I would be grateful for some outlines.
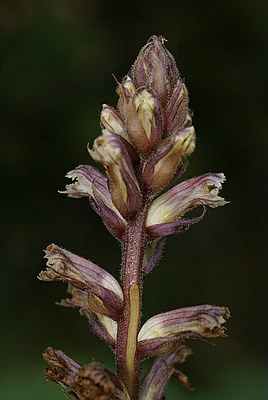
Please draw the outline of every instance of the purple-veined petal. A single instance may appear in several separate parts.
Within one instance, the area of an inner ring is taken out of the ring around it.
[[[87,318],[89,322],[89,327],[92,332],[111,347],[115,349],[116,343],[117,327],[117,323],[112,319],[102,314],[96,313],[94,313],[90,311],[85,311],[84,313]]]
[[[133,165],[136,165],[139,161],[139,155],[131,144],[129,138],[127,134],[125,123],[122,117],[119,112],[112,107],[104,104],[101,114],[101,122],[105,130],[111,133],[118,135],[122,137],[122,141],[125,147]]]
[[[111,195],[108,186],[108,179],[94,167],[87,165],[80,165],[73,170],[67,173],[66,177],[72,179],[73,183],[66,185],[66,190],[59,192],[74,198],[88,197],[94,210],[101,218],[113,235],[120,239],[121,239],[125,230],[126,221],[115,206],[112,201]]]
[[[95,189],[95,185],[93,186],[94,196],[94,200],[90,200],[90,203],[94,211],[102,218],[103,222],[107,228],[110,232],[112,234],[117,238],[121,240],[124,234],[126,226],[126,221],[113,204],[112,208],[108,203],[104,202],[102,197],[100,191]],[[96,184],[97,187],[97,181]]]
[[[85,315],[88,320],[90,329],[93,333],[110,346],[114,348],[116,344],[117,328],[117,323],[112,319],[106,315],[100,314],[91,310],[88,301],[88,297],[86,292],[82,290],[73,287],[69,282],[68,286],[67,293],[71,296],[56,303],[59,305],[66,307],[79,308],[80,314]]]
[[[228,308],[208,305],[199,305],[201,306],[188,307],[174,310],[156,315],[148,320],[141,328],[138,337],[138,350],[142,357],[146,357],[172,351],[176,346],[179,341],[189,338],[210,338],[225,337],[223,325],[230,316]]]
[[[176,134],[169,137],[161,143],[156,151],[144,166],[142,176],[143,174],[143,181],[150,192],[156,192],[165,188],[173,179],[176,175],[178,165],[184,162],[185,157],[191,155],[195,148],[195,132],[193,127],[191,126],[180,131]]]
[[[213,208],[227,204],[223,197],[217,196],[222,187],[221,185],[225,180],[224,174],[220,173],[209,173],[188,180],[177,185],[153,201],[153,202],[149,209],[146,224],[147,227],[158,224],[172,222],[182,217],[186,212],[195,207],[201,205]]]
[[[145,253],[143,263],[143,270],[144,276],[148,275],[155,267],[159,262],[163,252],[166,240],[167,239],[160,237],[162,238],[154,240],[149,244],[148,244],[145,250]]]
[[[188,219],[181,219],[171,222],[164,223],[152,225],[148,226],[146,230],[148,236],[151,240],[172,235],[176,235],[180,234],[184,232],[192,225],[197,223],[201,221],[205,215],[206,211],[206,207],[203,207],[203,211],[201,215],[200,216]]]
[[[132,78],[136,88],[144,87],[154,94],[159,100],[161,104],[165,104],[170,95],[171,91],[179,76],[179,73],[174,58],[166,48],[164,44],[165,40],[163,37],[152,36],[147,43],[141,50],[130,72],[130,77]]]
[[[47,264],[48,268],[40,273],[38,277],[40,280],[49,281],[65,281],[71,283],[71,285],[86,292],[90,308],[95,312],[101,313],[114,318],[117,318],[120,314],[123,307],[123,295],[121,287],[115,278],[109,273],[92,262],[76,255],[53,244],[47,247],[45,256],[48,260]]]
[[[109,194],[107,183],[107,178],[99,171],[95,168],[89,165],[80,165],[67,173],[65,177],[72,179],[73,183],[66,185],[66,191],[60,191],[61,194],[65,194],[69,196],[74,198],[89,197],[93,197],[93,190],[92,186],[95,179],[98,178],[99,182],[101,182],[104,189],[102,191],[105,198]]]
[[[178,132],[179,131],[186,127],[190,127],[191,123],[192,123],[190,113],[188,106],[189,99],[188,98],[188,92],[186,87],[180,78],[176,84],[174,88],[171,96],[168,102],[164,111],[165,131],[167,135]]]
[[[188,356],[192,354],[192,351],[184,345],[182,345],[173,352],[163,355],[159,356],[154,360],[153,364],[149,370],[146,374],[141,386],[139,400],[162,400],[163,398],[164,391],[169,379],[173,375],[177,376],[180,382],[189,389],[189,382],[187,376],[180,371],[175,368],[175,364],[180,364],[184,362]]]

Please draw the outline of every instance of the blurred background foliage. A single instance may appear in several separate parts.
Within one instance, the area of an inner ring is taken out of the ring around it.
[[[77,312],[55,306],[54,302],[65,296],[65,285],[40,283],[35,277],[45,264],[41,252],[51,241],[93,260],[119,277],[120,247],[104,228],[85,200],[72,200],[56,193],[66,185],[64,174],[80,163],[92,163],[85,148],[100,132],[98,119],[102,103],[116,105],[115,81],[112,72],[119,81],[127,72],[141,47],[152,34],[161,34],[169,40],[167,46],[174,55],[188,88],[198,137],[198,145],[184,178],[211,171],[226,173],[227,181],[222,194],[232,203],[224,208],[209,211],[203,221],[183,235],[169,239],[161,264],[147,279],[144,286],[144,320],[155,313],[183,306],[208,303],[229,306],[233,317],[228,324],[229,338],[216,342],[216,347],[203,343],[190,343],[195,352],[183,367],[197,391],[188,392],[172,381],[168,389],[168,399],[261,400],[267,395],[264,376],[267,341],[267,294],[265,288],[267,281],[267,229],[265,216],[266,206],[267,108],[264,103],[267,92],[267,0],[199,1],[148,1],[133,3],[117,0],[45,0],[2,0],[0,6],[1,40],[1,98],[2,228],[1,343],[0,394],[6,400],[60,399],[64,397],[59,388],[43,380],[41,352],[48,345],[59,348],[79,361],[87,363],[94,359],[113,367],[113,358],[108,348],[87,331],[87,323]]]

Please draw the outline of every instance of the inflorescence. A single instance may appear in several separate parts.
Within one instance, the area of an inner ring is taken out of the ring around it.
[[[73,181],[62,193],[74,198],[87,197],[93,209],[102,219],[106,227],[122,244],[122,267],[120,284],[107,270],[52,243],[46,248],[47,268],[39,274],[38,279],[45,281],[63,281],[68,283],[68,298],[61,301],[61,305],[78,308],[88,321],[91,331],[109,345],[115,355],[117,370],[116,375],[98,362],[82,366],[60,351],[50,347],[45,350],[44,358],[47,363],[46,378],[61,385],[70,398],[85,400],[163,400],[166,383],[173,374],[183,385],[189,386],[188,378],[174,366],[183,362],[192,351],[184,344],[187,339],[225,337],[223,324],[229,316],[228,308],[208,305],[181,308],[155,315],[141,326],[141,320],[143,280],[159,262],[167,236],[181,233],[202,219],[207,207],[214,208],[228,203],[218,194],[225,179],[223,173],[209,173],[181,182],[164,192],[167,187],[180,178],[187,166],[187,159],[195,149],[196,137],[188,104],[188,93],[185,85],[179,74],[175,61],[164,45],[165,39],[153,36],[141,50],[132,68],[117,89],[119,97],[117,109],[104,104],[100,117],[102,133],[94,142],[92,149],[88,149],[92,158],[104,167],[106,175],[90,165],[80,165],[65,175]],[[140,380],[141,361],[149,357],[156,357],[147,374]],[[203,210],[199,217],[185,218],[186,212],[200,205]]]

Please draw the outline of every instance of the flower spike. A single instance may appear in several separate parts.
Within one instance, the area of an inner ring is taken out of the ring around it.
[[[89,165],[80,165],[66,175],[73,180],[62,193],[74,198],[87,197],[93,209],[102,219],[107,229],[122,243],[122,257],[120,283],[109,273],[95,264],[55,245],[49,245],[46,251],[47,269],[39,274],[38,279],[46,281],[64,281],[68,283],[68,298],[58,303],[63,306],[76,308],[87,318],[89,329],[110,347],[116,357],[116,375],[99,363],[93,363],[82,366],[60,351],[49,347],[43,355],[48,365],[46,372],[47,379],[63,387],[68,397],[80,400],[164,400],[165,388],[171,375],[175,377],[186,387],[190,388],[187,376],[176,368],[176,364],[183,363],[191,351],[184,343],[188,339],[225,337],[223,325],[230,315],[228,308],[208,305],[181,308],[155,315],[141,326],[143,281],[159,262],[163,252],[167,236],[181,233],[204,217],[207,207],[214,208],[228,203],[218,194],[225,179],[223,173],[209,173],[179,182],[158,197],[158,193],[164,190],[183,174],[188,164],[188,158],[195,150],[196,136],[189,107],[189,95],[184,81],[180,76],[174,59],[165,46],[165,38],[152,36],[140,52],[133,66],[117,87],[118,100],[117,109],[104,104],[100,116],[102,135],[96,138],[89,152],[92,158],[105,168],[104,174]],[[141,363],[145,358],[157,357],[142,381],[141,379]],[[186,217],[187,212],[199,205],[203,208],[202,214],[196,217]]]

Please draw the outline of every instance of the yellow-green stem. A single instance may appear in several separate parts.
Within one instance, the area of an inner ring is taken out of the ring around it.
[[[131,398],[133,394],[133,390],[135,379],[134,373],[135,369],[135,359],[137,343],[140,307],[139,300],[140,295],[139,294],[139,288],[137,284],[132,284],[129,291],[130,301],[130,313],[129,328],[127,342],[126,360],[128,377],[128,388]]]

